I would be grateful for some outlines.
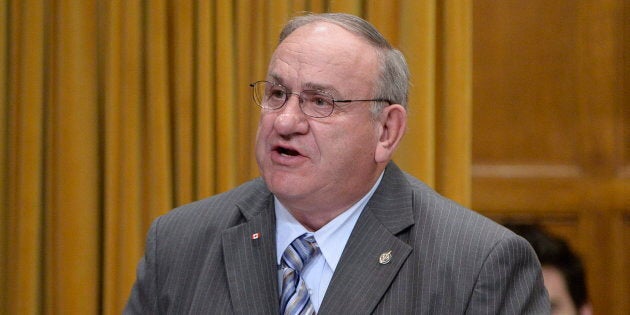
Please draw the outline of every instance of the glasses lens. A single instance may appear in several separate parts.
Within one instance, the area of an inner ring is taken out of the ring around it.
[[[257,81],[259,82],[255,82],[252,86],[253,90],[252,91],[253,95],[253,99],[257,105],[263,106],[263,105],[265,98],[265,93],[266,87],[268,83],[264,81]]]
[[[252,85],[253,89],[253,98],[256,104],[266,109],[277,109],[283,106],[286,99],[286,91],[283,86],[264,81],[258,81]]]
[[[303,112],[307,115],[314,117],[321,118],[329,116],[333,112],[334,106],[334,102],[333,97],[324,92],[320,91],[312,90],[304,90],[300,95],[301,99],[303,100],[302,107]]]
[[[273,109],[277,109],[283,106],[287,99],[287,91],[283,86],[276,84],[267,83],[265,91],[265,102],[262,107]]]

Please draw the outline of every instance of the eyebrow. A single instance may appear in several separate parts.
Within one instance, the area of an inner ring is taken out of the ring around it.
[[[307,82],[303,84],[304,88],[304,90],[317,90],[325,92],[332,95],[333,96],[339,96],[340,94],[338,90],[336,90],[333,86],[329,85],[316,83],[312,82]],[[271,73],[269,76],[274,82],[274,83],[287,87],[284,83],[284,81],[279,75]]]

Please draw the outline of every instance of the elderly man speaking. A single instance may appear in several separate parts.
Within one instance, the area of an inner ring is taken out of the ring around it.
[[[180,207],[157,219],[152,225],[148,235],[145,255],[138,265],[137,278],[124,314],[549,314],[549,305],[538,260],[526,241],[491,221],[442,197],[418,180],[400,170],[391,160],[406,128],[406,110],[409,76],[405,59],[371,24],[353,15],[328,13],[300,16],[288,22],[281,33],[279,43],[271,58],[266,77],[250,84],[255,102],[261,109],[255,149],[261,177],[223,194]]]

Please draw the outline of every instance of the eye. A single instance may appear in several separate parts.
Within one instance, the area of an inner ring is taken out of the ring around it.
[[[325,94],[318,92],[314,91],[316,92],[309,93],[308,97],[309,103],[310,103],[318,107],[328,107],[332,106],[333,102],[332,98],[329,96]]]
[[[271,86],[268,92],[268,96],[270,100],[277,100],[284,101],[286,97],[286,91],[280,86]]]
[[[324,99],[321,97],[316,97],[315,99],[314,97],[313,103],[318,106],[327,106],[328,104],[325,99]]]

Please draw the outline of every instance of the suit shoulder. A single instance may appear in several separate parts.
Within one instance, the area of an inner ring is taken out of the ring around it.
[[[168,212],[157,219],[155,224],[159,224],[161,229],[181,228],[190,229],[197,227],[206,227],[224,228],[232,226],[243,220],[244,216],[239,205],[245,205],[248,209],[260,209],[260,207],[271,195],[261,179],[257,178],[228,191],[178,207]]]
[[[419,180],[407,174],[407,179],[414,193],[414,212],[416,222],[429,229],[433,230],[437,233],[443,233],[445,229],[449,232],[460,236],[460,240],[466,240],[473,241],[477,239],[481,239],[485,240],[484,244],[494,244],[501,239],[514,237],[516,235],[498,223],[483,215],[441,195]]]

